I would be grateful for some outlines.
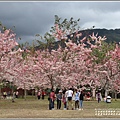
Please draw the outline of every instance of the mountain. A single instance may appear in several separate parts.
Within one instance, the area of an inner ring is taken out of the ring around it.
[[[100,37],[106,36],[107,40],[106,38],[106,42],[118,42],[116,43],[120,42],[120,29],[113,29],[115,30],[111,29],[110,30],[104,29],[90,29],[86,30],[82,30],[81,32],[83,35],[83,37],[86,36],[92,35],[93,31],[95,35],[96,34],[98,33],[98,36],[102,36]]]
[[[87,37],[89,37],[89,35],[92,35],[93,31],[95,35],[98,34],[98,36],[104,37],[105,35],[107,39],[104,41],[109,43],[112,42],[116,42],[116,43],[120,42],[120,29],[113,29],[115,30],[111,29],[110,30],[104,29],[88,29],[86,30],[82,30],[78,32],[83,34],[82,35],[80,38],[81,39],[86,36]],[[58,41],[54,43],[53,43],[49,46],[46,47],[50,50],[53,49],[57,49],[59,44],[60,45],[63,47],[65,47],[65,43],[63,42]],[[44,48],[43,44],[40,45],[35,47],[36,51],[38,49],[44,49]],[[77,43],[76,39],[75,38],[73,42]],[[70,35],[68,35],[68,38],[70,38]],[[73,35],[75,34],[74,32]]]

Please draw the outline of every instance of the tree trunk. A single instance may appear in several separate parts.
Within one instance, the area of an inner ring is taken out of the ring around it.
[[[108,95],[108,90],[105,90],[105,97],[109,96]]]
[[[12,92],[12,102],[15,102],[15,92]]]
[[[117,92],[115,90],[115,102],[117,99]]]
[[[1,85],[0,87],[0,100],[2,95],[1,92]]]
[[[2,82],[0,82],[0,100],[2,96]]]
[[[15,102],[15,93],[13,89],[13,85],[12,87],[12,102]]]
[[[34,90],[32,88],[32,96],[34,96]]]
[[[26,91],[25,82],[24,85],[24,98],[26,101]]]
[[[92,98],[94,101],[95,95],[95,89],[93,89],[92,92]]]

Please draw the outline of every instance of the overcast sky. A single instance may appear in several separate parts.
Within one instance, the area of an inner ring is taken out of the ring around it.
[[[48,1],[42,2],[35,2],[31,1],[33,2],[0,2],[0,20],[5,27],[9,28],[13,28],[11,27],[15,26],[15,29],[13,29],[17,35],[17,36],[22,38],[21,42],[23,42],[23,43],[27,41],[30,43],[35,39],[35,35],[38,34],[44,35],[45,32],[49,32],[50,28],[54,25],[54,16],[57,15],[63,19],[67,18],[69,20],[72,16],[76,21],[79,17],[80,19],[79,25],[81,29],[92,28],[90,27],[95,26],[95,28],[100,28],[113,29],[120,28],[120,2],[116,2],[112,1],[113,2],[102,1],[104,2],[88,1],[84,2],[82,1],[76,2],[72,1],[66,2],[58,2],[56,1],[52,2]]]

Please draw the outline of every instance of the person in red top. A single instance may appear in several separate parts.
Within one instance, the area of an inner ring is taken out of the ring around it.
[[[50,101],[49,106],[50,104],[49,109],[51,110],[55,109],[54,108],[55,94],[55,93],[53,89],[52,90],[50,93],[50,98],[49,103]]]

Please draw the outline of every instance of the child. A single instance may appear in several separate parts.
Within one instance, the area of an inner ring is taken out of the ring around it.
[[[37,96],[38,98],[38,100],[40,100],[41,93],[39,89]]]
[[[64,93],[62,99],[64,106],[64,110],[66,110],[67,104],[66,95]]]

